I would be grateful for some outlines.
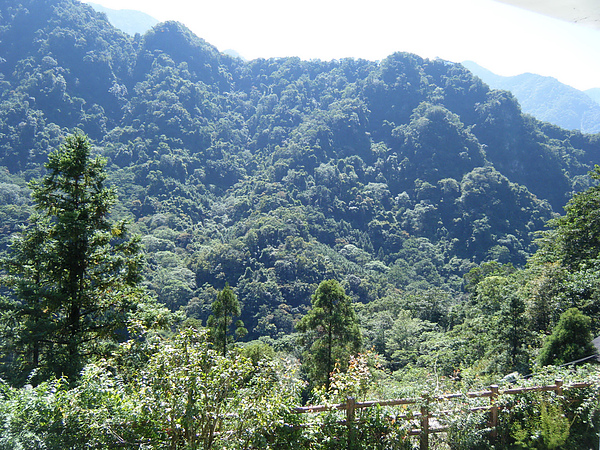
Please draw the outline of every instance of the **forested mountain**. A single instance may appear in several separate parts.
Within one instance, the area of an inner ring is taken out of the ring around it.
[[[460,65],[398,52],[379,62],[361,60],[305,61],[295,58],[244,61],[221,53],[177,22],[160,23],[142,36],[131,37],[111,26],[105,16],[74,0],[26,0],[0,4],[0,139],[2,243],[26,220],[31,208],[25,181],[43,173],[42,165],[68,132],[78,127],[92,139],[96,152],[108,159],[109,180],[117,189],[120,201],[113,214],[129,220],[142,237],[147,259],[145,284],[169,307],[205,321],[216,293],[229,283],[239,297],[249,337],[285,337],[308,306],[317,284],[326,277],[339,279],[355,302],[366,303],[402,292],[432,302],[430,319],[448,308],[450,293],[461,292],[464,274],[485,260],[522,266],[534,249],[533,238],[575,192],[589,187],[588,171],[600,160],[600,136],[564,130],[522,114],[518,101],[508,92],[493,90]]]
[[[466,61],[462,64],[492,88],[507,90],[513,93],[521,105],[524,112],[532,115],[540,120],[549,122],[567,129],[576,129],[586,133],[600,133],[600,104],[594,100],[593,94],[594,90],[583,92],[564,84],[553,78],[530,73],[526,73],[515,76],[500,76],[470,61]]]
[[[597,103],[600,104],[600,88],[591,88],[593,89],[586,90],[585,93]]]
[[[182,448],[266,449],[413,448],[409,435],[411,409],[356,411],[356,421],[342,424],[336,411],[303,418],[290,412],[301,403],[332,404],[353,398],[382,399],[425,396],[414,406],[417,413],[440,394],[480,390],[537,372],[532,384],[565,378],[563,395],[528,392],[509,401],[491,397],[502,412],[491,434],[487,413],[470,414],[483,404],[459,394],[450,419],[443,448],[590,448],[598,442],[598,369],[564,370],[550,366],[595,358],[590,342],[600,331],[600,136],[565,130],[525,114],[512,93],[491,89],[461,65],[399,52],[379,62],[350,59],[329,62],[291,58],[247,61],[222,53],[177,22],[160,23],[143,35],[130,36],[110,25],[106,16],[75,0],[24,0],[0,3],[0,423],[2,448]],[[568,384],[583,381],[586,388],[574,395]]]
[[[123,9],[115,9],[107,8],[101,5],[93,3],[89,3],[96,11],[105,13],[110,23],[119,29],[131,35],[135,35],[136,33],[143,34],[154,26],[158,24],[159,21],[153,17],[140,11]]]

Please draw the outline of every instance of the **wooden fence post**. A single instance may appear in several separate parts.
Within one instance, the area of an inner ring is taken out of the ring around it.
[[[429,450],[429,404],[430,398],[428,392],[423,392],[421,397],[423,402],[421,406],[421,421],[420,444],[420,450]]]
[[[446,431],[447,427],[438,428],[439,423],[436,419],[430,424],[431,410],[431,402],[441,400],[455,398],[463,398],[466,394],[460,393],[432,397],[427,391],[423,391],[419,400],[414,398],[383,401],[370,401],[357,403],[353,397],[348,397],[345,403],[333,405],[316,405],[293,408],[295,413],[315,413],[332,410],[346,410],[346,418],[348,442],[347,448],[350,450],[357,447],[356,437],[359,430],[355,415],[356,409],[374,407],[378,405],[382,406],[415,405],[420,405],[420,413],[403,415],[402,417],[410,421],[412,427],[410,431],[411,436],[420,435],[420,450],[429,450],[429,434]],[[472,412],[489,411],[490,437],[497,438],[500,406],[498,406],[498,399],[500,394],[498,385],[490,385],[490,391],[478,392],[467,392],[466,397],[471,398],[477,398],[490,397],[490,407],[480,406],[468,409]],[[504,388],[501,395],[516,395],[528,392],[544,392],[553,391],[558,395],[562,395],[565,387],[562,379],[556,379],[554,385],[548,385],[531,387],[509,388]],[[584,388],[594,385],[589,382],[570,383],[566,388]],[[420,431],[416,429],[415,418],[419,417]]]
[[[356,402],[355,398],[351,397],[347,397],[346,404],[346,422],[348,433],[348,449],[354,448],[355,442],[354,430],[355,408]]]
[[[556,395],[562,395],[563,391],[562,389],[563,381],[562,379],[556,379],[555,382],[555,389]]]
[[[499,393],[499,389],[498,385],[491,385],[490,388],[491,392],[490,399],[491,408],[490,413],[490,420],[489,424],[491,429],[491,437],[496,439],[497,435],[498,412],[497,399]]]

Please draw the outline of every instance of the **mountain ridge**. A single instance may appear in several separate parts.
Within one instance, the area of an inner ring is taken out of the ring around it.
[[[0,54],[7,61],[1,65],[0,164],[7,168],[6,183],[14,202],[4,206],[9,217],[2,242],[17,228],[27,201],[13,177],[29,178],[40,173],[49,151],[58,146],[66,132],[77,128],[91,136],[97,152],[108,159],[109,179],[120,195],[115,214],[132,222],[147,252],[146,286],[174,311],[182,307],[190,317],[206,320],[215,292],[229,282],[240,298],[250,336],[283,336],[293,331],[293,323],[306,309],[315,286],[324,278],[339,278],[356,301],[367,302],[390,291],[461,290],[463,274],[480,262],[492,260],[522,265],[535,248],[534,236],[574,192],[590,186],[586,174],[600,157],[599,137],[562,129],[523,114],[515,97],[508,92],[493,90],[460,65],[398,52],[379,62],[351,59],[335,61],[303,61],[298,58],[260,59],[246,62],[222,53],[176,21],[160,23],[142,36],[131,37],[114,28],[103,15],[74,0],[54,0],[37,9],[27,0],[10,9],[1,7]]]
[[[591,89],[587,90],[584,92],[597,103],[600,104],[600,88],[593,88]]]
[[[112,25],[130,35],[143,34],[159,23],[159,21],[153,17],[141,11],[128,9],[113,9],[105,7],[99,4],[90,2],[89,5],[93,7],[96,11],[106,14],[109,21]]]
[[[519,101],[524,112],[532,115],[541,120],[553,123],[567,129],[576,129],[589,133],[600,133],[600,103],[586,92],[580,91],[570,86],[561,83],[553,77],[547,77],[531,73],[526,73],[509,77],[498,75],[482,67],[471,61],[466,61],[462,64],[491,87],[497,89],[504,89],[512,92]]]

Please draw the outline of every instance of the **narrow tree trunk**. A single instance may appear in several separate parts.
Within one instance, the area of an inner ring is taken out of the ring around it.
[[[332,343],[333,338],[332,325],[330,321],[328,328],[328,347],[327,366],[326,387],[328,391],[330,384],[330,375],[333,370],[332,363],[332,351],[333,341]]]

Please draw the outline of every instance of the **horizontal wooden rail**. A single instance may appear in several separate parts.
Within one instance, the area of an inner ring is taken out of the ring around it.
[[[498,419],[498,412],[500,408],[496,403],[499,396],[504,395],[515,395],[530,392],[543,392],[554,391],[557,395],[561,395],[564,389],[591,387],[593,383],[585,382],[574,383],[564,386],[562,380],[557,379],[553,385],[510,388],[500,390],[497,385],[490,386],[490,390],[462,393],[445,394],[437,396],[431,396],[426,392],[419,398],[404,398],[388,400],[358,402],[349,397],[345,403],[329,405],[313,405],[293,408],[293,412],[300,414],[315,413],[337,410],[346,411],[346,419],[338,423],[345,423],[348,427],[361,422],[355,420],[355,410],[374,407],[387,407],[405,405],[420,405],[420,409],[414,413],[395,416],[395,419],[410,420],[417,420],[421,427],[412,429],[407,434],[420,437],[420,450],[428,450],[429,434],[447,431],[447,426],[430,427],[430,418],[456,413],[455,411],[445,410],[432,413],[430,407],[432,403],[459,399],[490,398],[490,405],[467,408],[470,412],[489,411],[490,415],[489,425],[492,430],[492,435],[495,436]]]

